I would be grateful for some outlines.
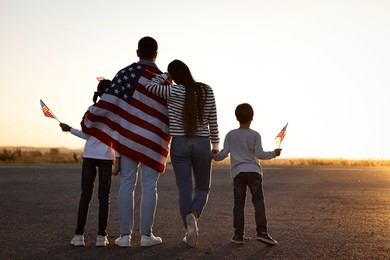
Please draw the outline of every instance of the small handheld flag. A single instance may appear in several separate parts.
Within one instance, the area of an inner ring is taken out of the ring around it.
[[[286,130],[288,123],[287,123],[279,133],[276,137],[275,140],[276,142],[279,146],[280,148],[281,143],[283,140],[286,134]]]
[[[46,117],[54,118],[55,119],[60,123],[60,122],[54,114],[41,99],[40,101],[41,107],[43,112]]]

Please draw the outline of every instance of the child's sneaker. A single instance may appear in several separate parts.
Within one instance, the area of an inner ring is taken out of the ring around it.
[[[187,229],[186,240],[188,245],[192,247],[194,247],[196,244],[198,240],[198,230],[196,217],[191,213],[186,216]]]
[[[234,236],[231,240],[232,243],[242,245],[240,244],[244,244],[244,238],[243,236],[235,235]]]
[[[115,244],[121,247],[130,247],[131,245],[131,239],[129,235],[124,235],[126,236],[121,236],[115,240]]]
[[[261,242],[267,245],[276,245],[279,243],[271,237],[266,233],[263,233],[257,236],[257,241]]]
[[[96,241],[96,246],[99,247],[104,247],[109,244],[109,240],[108,240],[107,236],[98,235]]]
[[[83,247],[85,246],[84,237],[83,235],[74,235],[74,236],[71,241],[70,244],[75,246],[76,247]]]

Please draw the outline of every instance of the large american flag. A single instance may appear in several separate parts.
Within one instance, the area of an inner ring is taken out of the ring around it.
[[[84,133],[94,136],[113,148],[119,153],[138,161],[160,172],[164,172],[166,160],[168,155],[170,138],[168,134],[169,126],[169,121],[167,108],[165,100],[152,94],[145,89],[144,85],[157,74],[161,74],[161,71],[156,67],[154,63],[149,62],[139,61],[128,66],[118,72],[112,81],[111,85],[102,96],[95,106],[85,115],[81,124]]]

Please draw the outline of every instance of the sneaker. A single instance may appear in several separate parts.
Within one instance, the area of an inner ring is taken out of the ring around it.
[[[140,242],[141,247],[147,247],[155,245],[160,244],[162,243],[162,239],[159,237],[155,237],[152,233],[150,236],[142,235],[141,238],[141,244]]]
[[[128,235],[123,235],[125,236],[121,236],[116,239],[115,240],[115,245],[117,245],[121,247],[130,247],[131,245],[131,237]]]
[[[258,236],[257,237],[257,241],[261,242],[267,245],[276,245],[279,243],[271,237],[266,233],[264,233]]]
[[[182,240],[183,242],[187,244],[187,232]]]
[[[109,244],[109,240],[108,240],[107,236],[98,235],[96,241],[96,246],[99,247],[104,247]]]
[[[244,244],[244,238],[243,236],[235,235],[234,236],[231,240],[232,243],[242,245],[240,244]]]
[[[186,237],[187,244],[192,247],[196,245],[198,238],[198,232],[197,221],[193,213],[186,215],[187,230]]]
[[[83,235],[74,235],[74,236],[71,241],[70,244],[75,246],[76,247],[83,247],[85,246],[84,237]]]

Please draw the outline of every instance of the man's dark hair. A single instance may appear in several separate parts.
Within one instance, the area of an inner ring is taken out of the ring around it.
[[[254,112],[253,109],[250,104],[246,103],[242,103],[244,104],[241,104],[236,107],[235,114],[238,121],[242,124],[243,124],[247,123],[253,119]]]
[[[145,58],[149,59],[154,58],[155,54],[156,53],[158,49],[158,45],[156,40],[151,37],[147,36],[142,38],[141,38],[138,43],[138,53],[140,58]]]

